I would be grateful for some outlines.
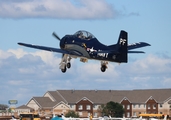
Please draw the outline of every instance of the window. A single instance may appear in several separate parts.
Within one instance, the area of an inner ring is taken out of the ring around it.
[[[79,112],[79,115],[82,116],[82,112]]]
[[[78,110],[82,110],[83,108],[82,104],[81,106],[80,104],[78,107]]]
[[[162,108],[162,104],[160,104],[161,109]]]
[[[70,108],[74,108],[74,105],[70,105]]]
[[[136,108],[136,104],[133,104],[133,108]]]
[[[84,98],[83,101],[86,101],[88,99]]]
[[[141,104],[139,104],[138,106],[140,109],[141,105]]]
[[[75,35],[79,38],[86,40],[91,40],[89,39],[95,38],[92,34],[86,31],[79,31],[74,34]]]
[[[90,105],[86,105],[86,109],[89,110],[91,109],[91,106]]]
[[[127,109],[129,110],[130,109],[130,105],[127,105]]]
[[[153,104],[153,109],[156,109],[156,104]]]
[[[150,109],[150,104],[148,104],[148,109]]]
[[[125,108],[125,105],[123,105],[123,108]]]
[[[94,117],[98,117],[96,116],[98,115],[95,111],[94,116]]]
[[[130,112],[127,112],[127,117],[130,117]]]

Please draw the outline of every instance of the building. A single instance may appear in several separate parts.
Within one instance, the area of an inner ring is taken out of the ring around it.
[[[36,111],[45,116],[51,114],[62,114],[60,113],[66,114],[69,110],[73,110],[79,113],[80,117],[86,117],[90,115],[92,113],[93,117],[97,117],[102,116],[102,115],[99,108],[102,104],[106,104],[107,102],[112,101],[117,102],[123,105],[125,112],[124,116],[127,117],[135,117],[142,113],[156,113],[167,114],[171,117],[171,89],[149,89],[145,90],[64,90],[48,91],[41,97],[34,97],[30,99],[26,105],[30,108],[32,108]]]
[[[18,114],[19,115],[21,113],[30,113],[34,111],[34,109],[29,107],[25,105],[23,105],[18,107],[15,109],[15,113],[16,111]]]

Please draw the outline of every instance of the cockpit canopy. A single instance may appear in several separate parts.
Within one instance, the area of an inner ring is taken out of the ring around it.
[[[79,31],[78,31],[73,35],[75,35],[79,38],[86,40],[89,40],[95,38],[94,35],[87,31],[81,30]]]

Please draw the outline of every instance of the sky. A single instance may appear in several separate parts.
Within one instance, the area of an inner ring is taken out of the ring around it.
[[[8,104],[8,100],[18,100],[17,106],[25,104],[34,96],[43,96],[46,91],[65,89],[69,90],[73,89],[80,90],[122,90],[145,89],[160,89],[171,88],[171,35],[171,6],[171,0],[149,0],[151,1],[138,0],[68,0],[0,0],[0,83],[0,104]],[[151,46],[138,49],[137,50],[145,51],[145,54],[129,54],[128,63],[119,64],[117,63],[109,63],[106,72],[102,73],[100,69],[100,61],[89,60],[88,63],[81,63],[79,59],[72,59],[71,61],[72,67],[63,74],[59,68],[59,64],[61,60],[61,54],[43,51],[24,47],[17,44],[19,42],[29,43],[46,46],[59,48],[59,41],[55,39],[51,34],[55,31],[61,38],[67,34],[73,34],[79,30],[85,30],[90,32],[102,43],[106,45],[115,44],[119,36],[120,30],[124,30],[128,32],[128,43],[143,42],[151,43]]]

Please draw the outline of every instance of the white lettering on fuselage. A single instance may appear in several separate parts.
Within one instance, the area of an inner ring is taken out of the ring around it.
[[[97,56],[104,57],[104,58],[108,58],[108,53],[98,53]]]

